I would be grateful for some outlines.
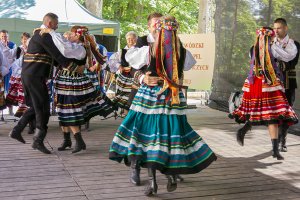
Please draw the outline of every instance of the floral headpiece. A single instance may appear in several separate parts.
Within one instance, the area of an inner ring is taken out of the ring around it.
[[[86,28],[78,28],[75,33],[80,36],[82,36],[88,33],[88,29]]]
[[[259,35],[269,36],[273,37],[275,34],[274,30],[270,28],[266,27],[262,27],[262,28],[256,30],[256,34]]]
[[[163,29],[172,31],[174,30],[178,30],[179,25],[177,21],[174,19],[175,20],[164,19],[162,20],[157,20],[155,26],[157,30],[159,30]]]

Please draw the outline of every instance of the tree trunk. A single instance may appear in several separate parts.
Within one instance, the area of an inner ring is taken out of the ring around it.
[[[222,56],[221,55],[222,53],[221,48],[222,44],[221,42],[222,24],[222,15],[224,8],[222,4],[222,0],[216,0],[215,2],[216,8],[214,17],[215,25],[214,32],[215,30],[216,42],[216,54],[215,69],[219,70],[219,64]]]
[[[91,13],[100,18],[102,18],[102,10],[103,0],[85,0],[85,6]]]
[[[198,33],[206,33],[206,24],[208,20],[207,19],[207,12],[208,4],[207,0],[199,0],[199,6],[198,23]]]
[[[235,0],[235,9],[234,18],[232,26],[232,35],[230,49],[228,57],[229,58],[227,63],[227,67],[230,67],[231,65],[232,56],[234,44],[235,42],[235,38],[237,30],[237,18],[238,8],[239,0]]]
[[[271,21],[272,9],[272,0],[269,0],[268,5],[268,11],[267,22],[267,26],[270,26],[271,25]]]

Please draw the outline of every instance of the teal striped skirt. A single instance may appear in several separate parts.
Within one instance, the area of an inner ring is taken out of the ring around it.
[[[132,104],[128,114],[118,129],[113,139],[110,149],[109,158],[116,161],[121,162],[123,159],[128,160],[136,160],[144,167],[151,167],[159,170],[165,174],[187,174],[196,173],[204,169],[217,159],[216,155],[212,151],[199,135],[194,131],[187,121],[184,109],[186,106],[186,100],[181,92],[180,97],[181,101],[180,105],[171,106],[169,101],[165,101],[168,91],[165,91],[162,95],[158,96],[156,94],[162,87],[150,87],[143,85],[138,91]]]

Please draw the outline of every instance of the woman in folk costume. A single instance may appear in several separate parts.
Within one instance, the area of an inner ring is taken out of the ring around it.
[[[111,72],[115,72],[117,74],[116,83],[116,93],[114,98],[113,101],[115,103],[122,109],[121,114],[127,115],[130,106],[128,103],[128,99],[131,92],[132,87],[133,83],[133,78],[131,74],[131,67],[127,61],[125,59],[125,55],[127,51],[128,50],[134,48],[137,40],[137,35],[135,32],[131,31],[126,34],[126,38],[127,44],[125,48],[116,53],[111,56],[108,62],[109,67]]]
[[[149,65],[146,74],[141,76],[140,80],[143,82],[136,95],[131,106],[128,114],[117,131],[111,144],[109,158],[121,162],[123,159],[131,161],[131,165],[138,165],[148,168],[149,182],[146,188],[145,195],[149,196],[153,194],[157,193],[156,169],[168,177],[167,191],[173,191],[177,188],[176,177],[177,174],[190,174],[197,173],[209,166],[217,157],[203,140],[192,128],[187,121],[185,111],[186,105],[186,100],[181,90],[182,86],[181,81],[183,77],[183,70],[189,70],[195,64],[195,60],[189,51],[185,50],[179,40],[177,34],[178,24],[174,17],[170,16],[166,16],[157,22],[157,30],[156,41],[153,46],[147,46],[130,50],[126,53],[126,59],[132,67],[138,69],[145,65]],[[155,83],[152,81],[156,78],[162,80]],[[152,80],[150,84],[148,78]]]
[[[272,156],[278,160],[282,160],[284,159],[280,154],[278,148],[278,124],[286,123],[292,125],[298,122],[298,119],[294,111],[289,104],[284,93],[284,87],[282,81],[282,74],[275,61],[271,51],[272,39],[275,34],[271,28],[263,27],[257,31],[257,38],[253,50],[251,58],[249,75],[245,82],[242,90],[244,91],[242,102],[240,106],[234,111],[232,115],[238,123],[243,123],[247,122],[253,125],[267,125],[273,146],[273,152]]]
[[[23,56],[26,52],[27,50],[27,46],[29,41],[30,35],[29,33],[24,32],[21,37],[21,41],[22,45],[17,48],[17,54],[16,56],[17,60],[15,60],[11,67],[12,69],[12,75],[11,75],[9,83],[10,83],[10,87],[8,93],[6,97],[6,103],[11,106],[14,105],[19,105],[18,109],[15,114],[16,117],[21,117],[25,111],[26,111],[27,107],[24,100],[25,100],[24,96],[22,83],[21,80],[21,72],[22,68]]]
[[[94,67],[91,63],[93,54],[99,63],[104,63],[104,57],[95,49],[95,45],[90,37],[89,37],[87,28],[83,26],[75,26],[70,29],[72,33],[69,38],[70,41],[65,40],[62,36],[54,32],[50,32],[51,35],[55,44],[62,54],[68,58],[74,58],[78,59],[67,68],[64,68],[58,72],[57,76],[54,82],[55,91],[57,98],[57,110],[59,122],[64,135],[64,140],[62,144],[58,149],[60,151],[64,150],[72,145],[70,135],[70,131],[73,133],[76,140],[75,148],[71,153],[75,153],[86,149],[86,145],[81,135],[80,126],[86,123],[91,118],[97,115],[105,116],[109,114],[105,108],[111,103],[107,97],[102,94],[99,94],[88,77],[84,75],[84,70],[86,67]],[[88,64],[86,66],[86,60],[88,60]],[[113,112],[113,108],[110,106],[112,108],[110,112]]]

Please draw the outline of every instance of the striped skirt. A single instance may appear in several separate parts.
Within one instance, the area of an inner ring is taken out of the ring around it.
[[[114,100],[113,98],[113,102],[117,104],[120,108],[125,108],[123,109],[129,110],[130,105],[128,105],[128,100],[132,89],[133,79],[130,75],[130,71],[129,73],[124,73],[118,74],[118,76],[116,80],[116,94]]]
[[[298,118],[296,114],[289,104],[284,93],[284,88],[279,80],[272,86],[268,85],[264,80],[259,78],[255,78],[253,84],[249,83],[247,78],[245,82],[243,88],[244,93],[241,105],[232,113],[233,118],[239,123],[244,123],[248,121],[253,125],[259,125],[278,124],[287,123],[288,125],[292,125],[298,122]]]
[[[58,71],[58,75],[54,82],[55,90],[57,97],[57,109],[58,117],[61,126],[76,126],[85,124],[89,120],[93,117],[97,115],[103,116],[105,117],[114,111],[113,103],[103,94],[96,90],[91,81],[87,76],[75,72],[71,72],[67,70],[63,70],[59,72]]]
[[[120,162],[123,160],[138,160],[141,166],[146,167],[152,167],[159,170],[165,174],[187,174],[196,173],[204,169],[217,159],[216,155],[212,151],[204,141],[192,128],[187,121],[184,111],[186,107],[186,101],[182,93],[180,93],[181,104],[176,106],[171,106],[169,102],[165,102],[165,96],[168,91],[157,97],[156,93],[162,88],[158,86],[154,87],[149,87],[142,85],[139,89],[131,106],[128,114],[118,129],[113,139],[110,149],[109,158]]]
[[[6,97],[6,102],[11,105],[17,105],[24,104],[25,102],[24,94],[23,89],[22,83],[21,81],[21,77],[19,76],[11,76],[10,81],[10,87],[8,93]]]
[[[98,74],[97,72],[93,72],[86,69],[85,68],[84,74],[90,79],[97,91],[99,91],[99,90],[103,93],[105,94],[106,92],[104,86],[104,81],[103,83],[104,76],[104,72],[105,71],[101,70],[100,75],[100,83],[99,80]]]

